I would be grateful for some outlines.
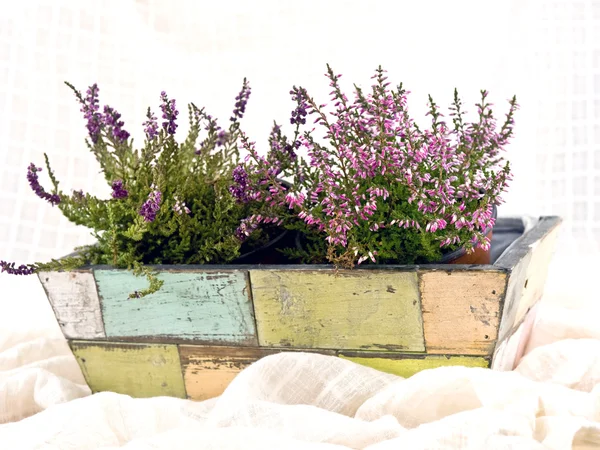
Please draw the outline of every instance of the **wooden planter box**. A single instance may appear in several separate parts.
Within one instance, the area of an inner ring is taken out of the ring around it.
[[[71,272],[47,272],[38,274],[55,314],[92,391],[112,391],[137,397],[170,396],[202,400],[219,395],[240,370],[264,356],[283,351],[311,351],[333,355],[406,377],[424,369],[447,365],[460,365],[511,369],[518,356],[530,322],[525,316],[541,297],[560,219],[556,217],[543,217],[504,252],[493,265],[439,265],[366,267],[337,272],[329,266],[162,266],[156,267],[165,283],[160,291],[145,298],[129,300],[127,294],[145,286],[146,280],[125,271],[103,266],[95,266]]]

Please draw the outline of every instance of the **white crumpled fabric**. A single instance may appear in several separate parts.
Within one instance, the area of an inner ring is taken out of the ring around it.
[[[236,378],[220,398],[198,403],[174,398],[133,399],[128,396],[110,393],[91,395],[65,342],[61,339],[12,335],[0,341],[0,422],[0,448],[13,449],[177,449],[388,449],[600,449],[600,328],[597,323],[598,308],[590,306],[574,309],[542,303],[526,354],[513,372],[500,372],[477,368],[447,367],[424,371],[406,380],[334,357],[305,353],[286,353],[267,357],[249,367]]]

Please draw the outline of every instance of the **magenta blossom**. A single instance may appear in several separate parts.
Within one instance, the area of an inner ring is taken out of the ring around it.
[[[512,134],[517,103],[514,97],[504,123],[498,130],[485,90],[481,92],[481,103],[476,104],[480,119],[472,123],[464,123],[460,100],[456,92],[451,109],[452,126],[448,125],[438,107],[430,96],[428,117],[432,120],[429,128],[418,127],[407,111],[407,92],[401,86],[392,90],[381,67],[373,77],[375,81],[369,94],[357,87],[354,100],[348,99],[339,86],[339,76],[328,67],[332,110],[326,113],[325,105],[319,105],[300,87],[290,91],[296,106],[289,121],[297,127],[294,141],[305,149],[306,158],[296,158],[281,150],[287,141],[277,132],[270,140],[272,152],[266,157],[260,156],[248,141],[243,142],[250,158],[238,173],[255,175],[236,184],[240,189],[243,183],[244,200],[265,202],[268,208],[286,207],[286,221],[301,220],[317,233],[322,233],[334,256],[329,258],[359,263],[379,260],[394,261],[399,251],[416,251],[411,247],[404,247],[410,234],[416,242],[431,242],[435,248],[464,246],[469,251],[476,247],[489,248],[489,240],[482,232],[495,224],[492,215],[494,205],[500,204],[511,177],[508,163],[504,162],[501,153]],[[313,136],[315,128],[300,134],[299,128],[310,114],[314,117],[313,122],[324,131],[324,140]],[[278,189],[277,176],[293,178],[295,182],[290,190]],[[257,223],[255,219],[244,224],[243,234],[250,234]]]

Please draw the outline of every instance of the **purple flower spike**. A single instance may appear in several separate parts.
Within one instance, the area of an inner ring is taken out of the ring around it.
[[[308,109],[309,109],[308,98],[305,88],[298,88],[294,86],[290,93],[292,96],[292,100],[297,102],[297,106],[292,112],[290,120],[290,124],[306,124],[306,117]]]
[[[159,130],[156,116],[151,111],[148,107],[147,114],[147,118],[148,120],[143,123],[145,132],[149,141],[154,140],[158,134]]]
[[[219,146],[224,146],[227,141],[229,137],[227,132],[225,130],[221,130],[217,135],[216,145]]]
[[[10,263],[5,261],[0,261],[0,266],[1,272],[6,272],[13,275],[29,275],[34,273],[34,268],[30,265],[21,265],[16,268],[14,262]]]
[[[117,180],[113,181],[112,186],[113,191],[112,193],[112,197],[116,199],[122,199],[128,197],[128,192],[127,190],[123,188],[123,181],[121,180]]]
[[[161,97],[162,103],[160,107],[162,112],[162,117],[164,120],[162,123],[162,127],[166,130],[169,135],[174,135],[178,126],[176,123],[176,120],[179,113],[176,107],[176,101],[173,99],[169,100],[165,92],[161,92]]]
[[[276,153],[273,157],[278,158],[277,152],[281,152],[288,155],[291,160],[295,160],[297,157],[295,150],[301,147],[301,143],[298,139],[292,143],[288,143],[283,141],[280,130],[281,128],[279,125],[275,124],[272,129],[270,134],[269,141],[271,147],[271,151]]]
[[[240,92],[235,99],[236,101],[234,110],[233,115],[230,120],[235,123],[239,119],[243,118],[246,108],[247,103],[251,93],[251,89],[247,80],[244,77],[243,86]]]
[[[112,132],[114,138],[120,142],[124,142],[128,139],[130,135],[127,131],[123,129],[124,122],[119,120],[121,118],[121,114],[109,106],[104,106],[104,123]]]
[[[93,143],[97,143],[99,139],[103,126],[102,117],[99,111],[99,90],[98,85],[95,83],[86,90],[86,96],[83,101],[81,110],[84,114],[84,116],[87,121],[87,127],[90,138]]]
[[[248,193],[247,195],[249,177],[243,166],[239,165],[233,171],[233,183],[229,188],[230,192],[237,201],[241,203],[247,203],[249,200]]]
[[[153,186],[152,189],[154,189],[149,195],[147,200],[142,206],[139,213],[147,222],[152,222],[155,220],[156,216],[160,209],[160,205],[162,198],[162,193]]]
[[[61,200],[57,194],[48,194],[40,184],[39,179],[37,173],[38,172],[42,171],[42,169],[36,167],[32,162],[28,168],[27,178],[29,182],[30,186],[37,196],[51,203],[53,206],[59,204]]]

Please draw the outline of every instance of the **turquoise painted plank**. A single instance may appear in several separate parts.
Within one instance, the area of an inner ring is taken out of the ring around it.
[[[140,299],[129,299],[127,294],[145,287],[147,282],[144,277],[136,277],[126,270],[95,270],[94,273],[98,287],[107,338],[129,337],[168,338],[214,343],[231,343],[247,345],[257,345],[257,340],[252,305],[248,290],[247,271],[218,272],[162,272],[157,276],[165,282],[162,288],[157,292]]]

